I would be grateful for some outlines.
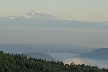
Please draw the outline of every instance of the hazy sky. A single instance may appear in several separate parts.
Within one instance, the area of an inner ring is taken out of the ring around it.
[[[73,30],[75,29],[67,30],[63,31],[65,30],[60,31],[62,30],[55,30],[57,29],[53,30],[52,29],[48,30],[44,29],[45,30],[40,30],[36,29],[38,30],[0,30],[0,44],[11,43],[32,43],[36,44],[43,43],[60,44],[73,45],[85,46],[94,47],[100,47],[98,48],[103,47],[101,48],[106,47],[108,48],[108,31],[104,30],[83,30],[79,29]]]
[[[57,16],[60,18],[65,19],[79,20],[82,21],[82,20],[85,21],[108,21],[108,0],[0,0],[0,17],[3,16],[19,15],[21,15],[29,12],[35,10],[37,10],[43,13],[50,14]]]

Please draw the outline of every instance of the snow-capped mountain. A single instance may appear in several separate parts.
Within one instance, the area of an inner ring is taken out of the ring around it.
[[[11,19],[15,19],[13,20],[18,19],[23,19],[27,20],[25,19],[30,20],[36,20],[40,21],[51,20],[59,20],[59,18],[55,16],[47,14],[41,13],[39,11],[35,10],[33,11],[32,11],[23,15],[19,16],[14,16],[4,17],[0,17],[3,18],[5,20],[4,18]]]
[[[35,11],[30,12],[24,15],[23,16],[27,19],[37,19],[41,21],[48,20],[58,20],[58,17],[52,15],[41,13],[40,12],[35,10]]]
[[[99,23],[93,22],[78,21],[70,20],[65,20],[61,19],[56,16],[55,16],[48,14],[42,13],[36,10],[32,11],[28,13],[24,14],[20,16],[12,16],[4,17],[0,17],[0,27],[5,27],[3,28],[8,27],[24,27],[22,28],[26,27],[30,28],[28,27],[48,27],[53,28],[51,27],[55,28],[53,27],[60,28],[76,28],[80,29],[78,28],[85,29],[83,28],[90,29],[94,29],[92,28],[97,29],[95,28],[102,29],[108,29],[108,21],[104,22],[97,22]]]

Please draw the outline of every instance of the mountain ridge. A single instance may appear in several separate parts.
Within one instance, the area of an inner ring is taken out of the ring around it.
[[[4,16],[0,16],[0,18],[12,17],[18,17],[24,15],[29,15],[42,14],[51,15],[55,17],[57,17],[61,20],[66,20],[64,21],[68,20],[73,21],[77,21],[81,22],[85,20],[83,20],[79,21],[81,20],[68,19],[59,18],[59,17],[52,14],[46,13],[41,12],[37,10],[32,10],[30,11],[29,11],[19,15],[14,15]],[[97,21],[99,22],[93,21],[84,21],[87,22],[94,22],[98,23],[103,22],[108,22],[107,20],[105,21]],[[12,19],[13,19],[14,18],[12,18]]]
[[[101,48],[96,50],[95,50],[91,52],[84,54],[81,56],[88,58],[96,59],[99,60],[97,59],[102,60],[108,60],[108,55],[107,57],[108,53],[108,48]]]
[[[11,27],[18,28],[22,28],[20,27],[25,28],[37,28],[41,27],[48,28],[67,28],[82,29],[108,29],[108,21],[102,22],[95,22],[87,21],[89,22],[84,21],[80,21],[68,20],[61,19],[56,16],[51,15],[49,14],[41,13],[38,11],[32,11],[23,15],[17,16],[0,17],[0,27],[3,28],[7,28],[5,27],[9,28],[13,28]]]
[[[48,14],[42,13],[36,10],[29,12],[25,14],[17,16],[13,16],[1,17],[0,18],[4,18],[13,19],[17,19],[22,17],[23,18],[27,19],[35,17],[38,17],[39,19],[39,16],[44,17],[47,19],[49,18],[47,17],[54,19],[59,19],[57,18],[59,17]]]
[[[50,14],[42,13],[37,10],[32,10],[34,11],[31,11],[22,15],[17,16],[10,16],[0,17],[1,18],[6,18],[15,19],[15,17],[17,18],[22,17],[22,16],[26,18],[25,16],[35,16],[37,14],[42,14],[48,16],[54,17],[56,19],[64,21],[74,21],[76,20],[67,19],[63,19],[56,16]],[[101,23],[101,22],[88,21],[76,21],[79,22],[88,22]],[[104,21],[104,22],[108,22],[108,21]],[[28,19],[28,18],[27,17],[27,19]]]

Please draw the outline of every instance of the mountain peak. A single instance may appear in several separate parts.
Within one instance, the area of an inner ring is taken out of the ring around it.
[[[33,15],[41,13],[40,12],[36,10],[32,11],[24,15]]]
[[[32,12],[32,15],[34,15],[41,12],[38,12],[40,11],[35,10]]]

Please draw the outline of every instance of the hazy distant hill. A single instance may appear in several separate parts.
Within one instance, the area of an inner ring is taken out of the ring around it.
[[[29,57],[27,58],[31,57],[39,59],[44,59],[45,61],[45,59],[49,61],[56,60],[54,58],[47,54],[43,53],[23,53]]]
[[[84,54],[81,56],[88,58],[95,59],[104,60],[108,60],[108,48],[100,48],[102,49],[98,49],[89,53]]]
[[[94,48],[87,47],[81,46],[72,46],[61,44],[0,44],[0,50],[5,52],[14,53],[33,53],[37,52],[42,53],[69,53],[78,54],[82,54],[90,52],[96,49]]]

